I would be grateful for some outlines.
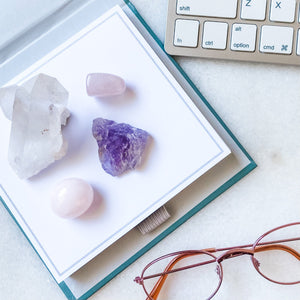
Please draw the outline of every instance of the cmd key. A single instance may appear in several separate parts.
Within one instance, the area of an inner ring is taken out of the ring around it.
[[[177,0],[177,8],[176,10],[178,15],[186,15],[201,16],[210,17],[231,18],[235,18],[237,14],[237,0]]]

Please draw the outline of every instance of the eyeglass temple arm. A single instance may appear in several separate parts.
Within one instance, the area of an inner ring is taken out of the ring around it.
[[[292,248],[289,247],[284,245],[278,244],[274,244],[276,245],[271,245],[257,246],[254,251],[255,252],[262,252],[270,250],[280,250],[285,251],[289,253],[295,257],[296,259],[300,260],[300,253],[299,253]]]
[[[224,251],[231,250],[238,248],[246,248],[253,247],[253,244],[249,244],[245,245],[231,247],[221,248],[212,248],[204,250],[205,251],[212,253],[216,252],[220,252]],[[300,237],[298,238],[285,239],[273,241],[266,242],[260,243],[259,242],[258,246],[267,245],[269,245],[281,243],[295,241],[299,241],[300,239]]]

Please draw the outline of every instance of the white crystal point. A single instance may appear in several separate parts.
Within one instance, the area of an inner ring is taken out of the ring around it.
[[[56,78],[55,78],[42,73],[30,79],[21,85],[29,92],[34,102],[43,101],[45,100],[54,104],[67,105],[68,99],[68,93],[66,89],[62,86]]]
[[[13,85],[8,87],[0,88],[0,105],[5,116],[10,120],[12,119],[13,108],[15,96],[16,91],[18,87],[17,85]]]
[[[10,164],[20,178],[24,179],[32,177],[51,164],[65,155],[67,150],[67,143],[62,136],[61,127],[66,124],[66,121],[70,114],[66,107],[68,97],[68,93],[60,83],[55,78],[42,74],[40,74],[26,82],[21,86],[16,89],[12,117],[12,121],[8,155],[8,159]]]

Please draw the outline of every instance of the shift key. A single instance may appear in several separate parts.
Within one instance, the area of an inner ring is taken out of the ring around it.
[[[237,12],[237,0],[177,0],[177,14],[182,15],[186,15],[201,16],[210,17],[231,18],[236,18]]]

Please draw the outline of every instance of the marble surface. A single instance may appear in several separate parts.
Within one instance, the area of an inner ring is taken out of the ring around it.
[[[254,159],[258,165],[254,171],[223,194],[120,274],[89,299],[94,300],[110,300],[117,299],[128,300],[145,298],[143,291],[133,280],[148,262],[162,254],[186,248],[197,249],[208,247],[219,247],[253,242],[258,236],[267,230],[282,224],[300,220],[300,95],[300,67],[209,60],[192,58],[176,58],[179,63]],[[0,205],[0,299],[11,300],[61,300],[66,299],[36,254],[2,205]],[[299,298],[300,286],[280,286],[267,281],[257,274],[247,257],[242,257],[224,262],[224,280],[219,292],[214,299],[247,300],[293,300]],[[152,0],[150,5],[148,0],[131,0],[160,39],[164,39],[167,5],[167,0]]]

